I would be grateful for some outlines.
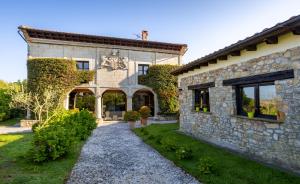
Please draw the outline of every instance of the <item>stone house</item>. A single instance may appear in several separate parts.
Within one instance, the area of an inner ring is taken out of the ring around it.
[[[97,117],[100,121],[105,120],[121,120],[125,112],[132,109],[137,110],[143,105],[147,105],[151,108],[153,116],[157,116],[159,109],[156,94],[151,88],[139,84],[138,79],[140,75],[145,75],[150,65],[163,64],[168,64],[181,65],[183,56],[187,49],[187,44],[178,44],[150,41],[148,41],[148,31],[142,31],[142,40],[129,39],[89,35],[53,31],[37,29],[24,26],[19,26],[19,33],[27,43],[28,47],[28,58],[62,58],[76,60],[78,70],[95,70],[94,80],[80,85],[75,88],[66,95],[65,104],[66,109],[74,108],[77,96],[91,95],[95,96],[95,106],[94,110]]]
[[[300,16],[296,16],[256,34],[180,67],[179,69],[172,71],[172,74],[177,75],[180,94],[180,130],[197,138],[246,155],[254,159],[289,169],[300,173]]]

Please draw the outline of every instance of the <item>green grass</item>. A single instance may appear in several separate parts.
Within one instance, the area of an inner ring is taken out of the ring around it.
[[[30,149],[33,136],[32,132],[25,134],[12,134],[0,135],[0,184],[12,183],[41,184],[55,184],[64,183],[76,161],[79,155],[83,142],[78,143],[70,152],[65,158],[59,160],[46,162],[42,164],[35,164],[31,162],[26,156],[27,151]]]
[[[19,122],[21,120],[17,118],[13,118],[15,119],[10,119],[0,122],[0,126],[12,126]]]
[[[158,151],[165,157],[174,162],[178,166],[182,168],[202,182],[208,184],[284,184],[300,184],[300,177],[265,166],[259,163],[229,152],[228,151],[211,145],[192,138],[192,137],[184,135],[176,131],[180,126],[177,124],[163,124],[157,125],[151,125],[145,128],[143,132],[141,128],[134,129],[134,132],[143,139],[146,143],[150,145]],[[175,151],[166,151],[163,149],[161,144],[156,141],[155,137],[159,136],[164,137],[170,136],[176,141],[178,145],[186,145],[191,147],[193,152],[193,158],[190,160],[178,160],[175,155]],[[211,157],[215,162],[217,170],[212,174],[200,174],[198,167],[198,160],[207,156]],[[145,129],[148,133],[145,134]]]

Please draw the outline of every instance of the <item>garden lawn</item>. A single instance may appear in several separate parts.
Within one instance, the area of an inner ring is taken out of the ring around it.
[[[38,184],[60,184],[64,183],[67,178],[79,155],[83,142],[78,143],[74,146],[69,154],[65,158],[54,161],[51,161],[40,164],[35,164],[29,161],[26,156],[27,151],[30,149],[33,137],[33,133],[23,134],[10,134],[0,135],[0,183],[15,183]]]
[[[275,169],[267,167],[259,163],[247,159],[223,149],[214,146],[195,139],[191,137],[178,132],[179,124],[175,124],[161,124],[151,125],[145,128],[140,128],[134,129],[134,132],[144,140],[144,142],[150,145],[167,158],[202,182],[208,184],[272,184],[300,184],[300,177]],[[175,151],[165,151],[162,146],[159,140],[169,136],[171,137],[176,141],[179,146],[183,145],[190,146],[193,152],[193,156],[191,160],[179,160],[176,158]],[[209,156],[215,163],[216,167],[216,171],[211,174],[200,174],[198,167],[198,159]]]
[[[17,118],[13,118],[15,119],[10,119],[0,122],[0,127],[3,126],[13,126],[19,122],[21,120]]]

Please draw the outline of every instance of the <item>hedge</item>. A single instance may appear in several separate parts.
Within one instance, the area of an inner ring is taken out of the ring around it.
[[[178,65],[154,65],[149,67],[148,74],[139,78],[140,85],[141,84],[146,85],[154,90],[158,97],[158,101],[160,109],[162,115],[163,114],[177,113],[179,109],[178,93],[177,82],[177,77],[171,74],[170,72],[175,69],[179,67]]]
[[[77,71],[76,67],[76,63],[74,60],[55,58],[35,58],[27,60],[28,76],[28,91],[37,94],[43,94],[44,90],[49,88],[50,86],[52,90],[58,91],[61,97],[71,90],[77,85],[81,83],[86,82],[93,80],[95,72],[93,71]]]

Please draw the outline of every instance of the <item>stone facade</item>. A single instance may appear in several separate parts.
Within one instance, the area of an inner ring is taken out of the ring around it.
[[[258,159],[262,161],[284,167],[300,173],[300,47],[296,47],[284,51],[252,59],[221,68],[185,77],[181,77],[180,84],[181,89],[180,96],[180,102],[181,106],[180,113],[180,130],[198,138],[229,149],[244,153],[254,159]],[[251,119],[237,115],[235,90],[233,86],[223,86],[223,80],[279,71],[293,69],[294,75],[294,79],[281,80],[275,81],[276,93],[279,103],[279,110],[285,113],[286,119],[282,122],[255,118]],[[206,113],[193,111],[193,90],[189,90],[187,86],[205,83],[215,81],[215,87],[209,88],[210,104],[210,112]]]

